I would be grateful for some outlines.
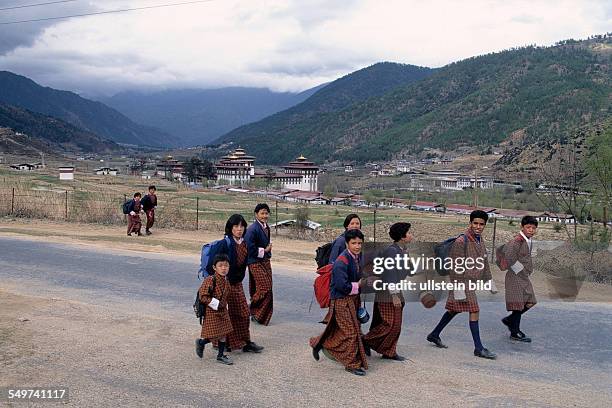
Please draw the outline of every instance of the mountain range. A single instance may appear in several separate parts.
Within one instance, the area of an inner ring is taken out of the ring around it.
[[[83,98],[75,93],[42,86],[28,78],[6,71],[0,71],[0,103],[10,105],[59,119],[100,137],[120,143],[156,147],[171,146],[173,139],[168,135],[153,128],[135,123],[124,115],[102,103]]]
[[[199,89],[171,90],[150,93],[129,91],[117,94],[109,98],[101,99],[102,102],[122,113],[137,123],[145,123],[161,130],[170,135],[183,146],[205,145],[222,135],[242,125],[257,121],[277,112],[287,109],[306,100],[325,85],[322,85],[299,93],[275,92],[262,88],[233,87],[203,90]]]
[[[375,66],[349,75],[330,84],[299,105],[256,122],[236,129],[217,140],[224,143],[231,142],[244,148],[262,163],[278,164],[302,154],[318,162],[332,161],[361,162],[397,158],[418,153],[427,147],[450,151],[462,146],[482,147],[497,144],[516,132],[524,132],[526,142],[570,137],[573,129],[610,117],[612,88],[610,69],[612,46],[610,36],[605,34],[582,41],[569,40],[550,47],[523,47],[466,59],[435,70],[415,71],[415,76],[402,85],[392,86],[375,96],[371,88],[378,82],[366,80],[379,68],[400,69],[393,66]],[[350,94],[360,87],[373,93]],[[394,73],[384,72],[386,78],[392,77]]]

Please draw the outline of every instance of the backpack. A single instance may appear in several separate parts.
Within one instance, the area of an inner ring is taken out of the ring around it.
[[[505,245],[500,245],[502,246],[497,247],[495,251],[495,262],[501,271],[505,271],[509,269],[510,266],[508,261],[506,257],[505,256],[504,249]]]
[[[133,200],[128,200],[124,202],[122,206],[122,210],[125,215],[129,214],[130,212],[129,208],[132,201]]]
[[[452,246],[456,239],[458,239],[465,234],[461,234],[455,237],[451,237],[440,243],[434,246],[434,252],[437,258],[441,258],[442,262],[435,262],[436,270],[440,276],[448,276],[452,270],[444,267],[445,259],[449,257],[450,251]],[[468,255],[467,254],[467,239],[464,240],[464,256]]]
[[[201,258],[200,267],[198,273],[198,279],[202,278],[203,279],[211,275],[210,271],[212,266],[211,264],[214,257],[217,253],[220,245],[224,240],[229,250],[230,244],[230,239],[227,235],[223,239],[217,240],[207,244],[203,245],[201,252]]]
[[[314,295],[321,308],[325,308],[329,307],[330,301],[330,293],[331,273],[333,268],[333,264],[327,264],[319,268],[316,272],[319,275],[315,278],[314,285]]]
[[[330,256],[333,245],[333,242],[322,245],[316,249],[315,261],[317,262],[318,269],[323,267],[329,263]]]
[[[199,320],[200,325],[202,325],[204,320],[206,309],[206,305],[201,302],[200,296],[200,292],[199,288],[198,288],[193,306],[194,313]],[[209,295],[212,296],[215,290],[216,286],[216,279],[213,278],[213,285],[209,289]]]

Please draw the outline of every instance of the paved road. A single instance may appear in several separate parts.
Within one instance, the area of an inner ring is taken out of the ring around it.
[[[597,394],[610,402],[612,377],[612,307],[608,304],[586,304],[542,302],[524,318],[524,330],[536,340],[530,345],[510,343],[499,319],[505,314],[503,302],[494,301],[481,304],[481,334],[486,345],[501,356],[495,363],[470,357],[472,346],[465,316],[460,316],[448,327],[443,336],[452,349],[440,351],[428,346],[423,338],[443,312],[442,304],[428,311],[417,304],[408,304],[405,310],[405,320],[399,351],[414,361],[401,366],[406,367],[406,389],[399,392],[415,392],[417,386],[407,379],[417,371],[435,366],[437,371],[444,372],[446,362],[449,369],[467,375],[442,392],[436,391],[437,381],[421,381],[424,390],[416,401],[453,405],[462,401],[474,406],[511,405],[539,405],[563,406],[573,400],[553,397],[556,392],[574,392],[576,401],[585,401]],[[0,237],[0,280],[27,295],[55,296],[105,308],[122,308],[127,312],[165,316],[186,331],[193,330],[194,336],[184,338],[181,353],[189,349],[198,329],[190,307],[198,284],[196,276],[197,265],[189,259],[173,259],[151,254],[118,254],[55,243],[47,243]],[[317,334],[323,327],[316,323],[322,315],[315,302],[312,312],[308,311],[312,293],[312,277],[275,267],[274,287],[275,311],[271,327],[254,327],[256,340],[267,345],[266,353],[274,366],[308,364],[308,373],[300,373],[308,378],[291,379],[286,369],[269,369],[279,378],[273,383],[280,398],[236,396],[223,399],[223,405],[267,405],[274,402],[288,401],[281,395],[297,392],[295,403],[316,401],[342,404],[349,402],[332,389],[327,398],[318,381],[328,386],[327,376],[354,384],[356,380],[330,363],[316,363],[308,358],[307,336]],[[486,381],[487,376],[520,384],[536,383],[550,385],[549,396],[520,395],[514,398],[510,390],[488,400],[485,389],[472,391],[480,396],[476,399],[468,391],[470,371],[479,377],[476,382]],[[168,403],[167,397],[156,395],[155,387],[141,388],[134,393]],[[372,377],[381,382],[386,371],[379,366],[368,375],[369,387],[374,387]],[[192,405],[194,397],[184,392],[174,395],[177,404]],[[96,382],[107,381],[106,387],[118,387],[118,377],[106,378],[98,372]],[[200,406],[212,405],[212,398],[204,392],[198,399]],[[590,406],[599,406],[601,398],[592,401]],[[453,400],[452,393],[456,391],[461,400]],[[258,389],[257,384],[248,384],[249,388]],[[430,400],[440,394],[440,400]]]

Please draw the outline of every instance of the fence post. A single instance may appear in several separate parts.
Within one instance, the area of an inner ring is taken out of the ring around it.
[[[68,192],[66,189],[65,194],[65,219],[68,219]]]
[[[15,189],[13,186],[12,190],[12,194],[11,207],[11,213],[9,214],[13,215],[14,211],[14,207],[15,193]]]
[[[379,205],[375,204],[374,213],[373,215],[374,227],[373,231],[374,235],[374,243],[376,243],[376,224],[377,206]]]
[[[494,218],[493,231],[492,245],[491,254],[491,262],[494,258],[495,260],[495,250],[496,232],[496,224],[497,218]]]
[[[275,236],[279,235],[278,234],[278,200],[275,200]]]
[[[200,229],[199,228],[199,197],[196,197],[196,230]]]

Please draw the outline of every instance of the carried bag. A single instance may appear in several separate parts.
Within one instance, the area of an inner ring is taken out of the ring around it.
[[[321,308],[328,308],[330,304],[330,289],[331,273],[333,268],[333,264],[327,264],[319,268],[316,272],[318,275],[315,279],[313,286],[314,286],[314,295]]]
[[[435,262],[436,270],[440,276],[448,276],[452,270],[451,268],[445,268],[445,259],[449,258],[449,256],[452,246],[457,239],[466,235],[461,234],[455,237],[451,237],[440,243],[434,246],[434,252],[437,258],[439,258],[443,261],[439,262]],[[464,241],[464,256],[467,256],[467,237]]]

